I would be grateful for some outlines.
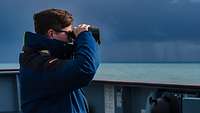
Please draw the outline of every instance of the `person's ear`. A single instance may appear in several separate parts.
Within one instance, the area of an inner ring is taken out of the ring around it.
[[[51,39],[53,39],[54,33],[55,31],[53,29],[49,29],[47,32],[47,36]]]

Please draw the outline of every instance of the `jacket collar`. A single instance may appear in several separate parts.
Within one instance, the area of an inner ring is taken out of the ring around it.
[[[49,39],[49,38],[43,35],[33,33],[29,32],[25,32],[24,42],[24,46],[27,47],[41,50],[42,49],[51,49],[53,46],[53,48],[58,47],[63,47],[67,44],[66,43],[58,40],[53,39]]]
[[[43,50],[48,50],[52,56],[54,56],[60,58],[67,58],[72,55],[73,50],[74,46],[71,44],[66,43],[55,39],[50,39],[43,35],[33,33],[29,32],[25,32],[24,41],[24,48],[29,48],[40,51]]]

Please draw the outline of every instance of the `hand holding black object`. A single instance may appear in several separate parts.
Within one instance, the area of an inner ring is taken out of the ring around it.
[[[80,24],[78,27],[74,27],[73,33],[74,31],[74,36],[77,37],[81,32],[88,31],[92,32],[92,34],[96,41],[99,45],[101,44],[100,35],[99,29],[96,27],[85,24]]]

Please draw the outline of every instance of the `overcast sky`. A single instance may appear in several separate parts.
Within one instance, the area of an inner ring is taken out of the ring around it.
[[[75,25],[82,23],[85,23],[95,25],[99,27],[101,31],[102,42],[101,49],[102,62],[195,62],[200,61],[200,13],[200,0],[123,0],[80,0],[19,0],[2,0],[0,6],[0,46],[0,63],[18,63],[18,56],[23,43],[23,35],[25,31],[33,31],[33,24],[32,15],[36,12],[48,8],[60,8],[65,9],[71,12],[75,19]]]

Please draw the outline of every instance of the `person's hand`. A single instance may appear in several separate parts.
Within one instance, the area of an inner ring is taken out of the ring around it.
[[[87,31],[89,30],[87,29],[91,26],[86,24],[85,24],[82,24],[78,25],[78,27],[74,27],[74,30],[73,30],[76,37],[82,32]]]

